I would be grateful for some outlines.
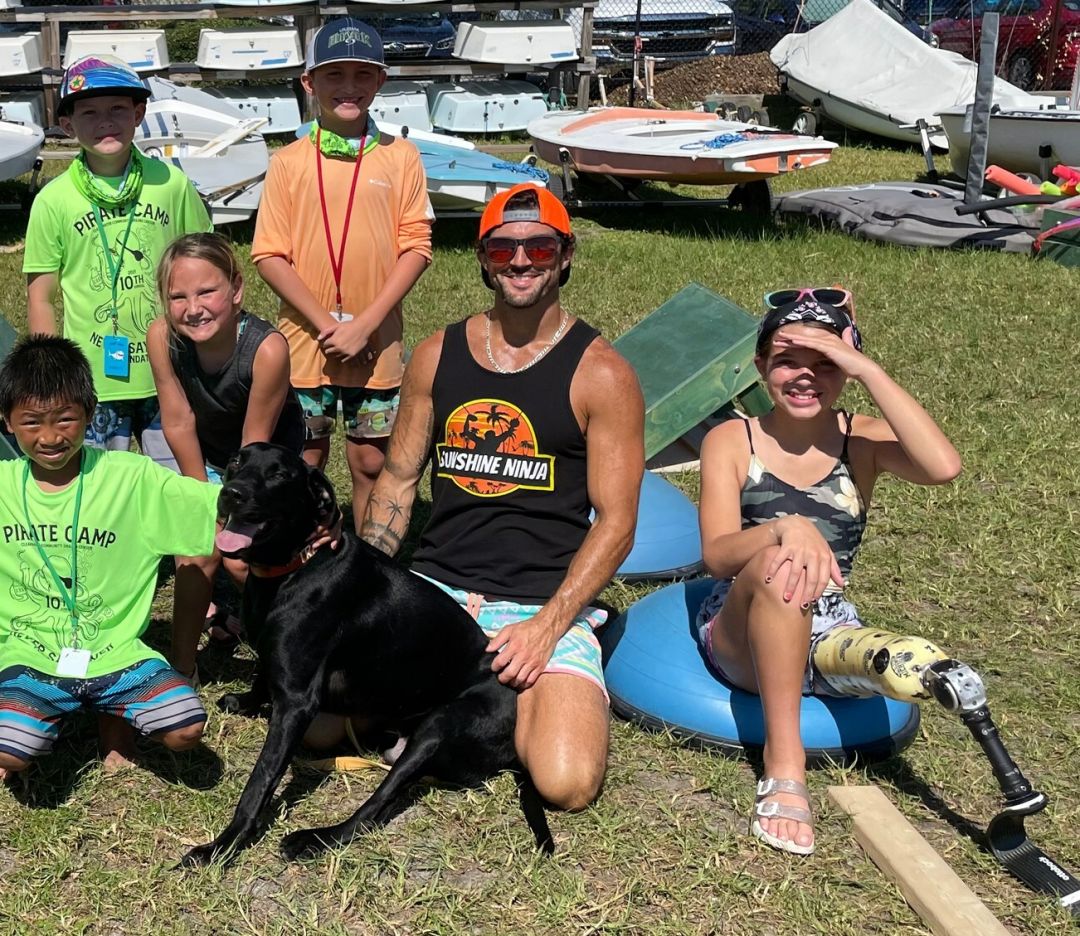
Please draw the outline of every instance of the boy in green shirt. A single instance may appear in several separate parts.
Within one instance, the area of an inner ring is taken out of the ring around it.
[[[188,681],[139,639],[148,627],[160,556],[210,554],[216,531],[218,487],[181,476],[137,454],[84,448],[85,427],[97,403],[90,366],[75,343],[57,336],[34,335],[19,342],[0,368],[0,412],[26,456],[0,462],[0,581],[7,583],[0,592],[0,778],[26,767],[32,758],[50,751],[64,716],[83,707],[121,719],[175,751],[197,745],[207,717]],[[106,718],[101,739],[108,767],[126,762],[132,729]]]
[[[60,90],[57,120],[64,131],[78,141],[81,150],[68,169],[42,189],[33,202],[26,234],[23,270],[27,275],[28,331],[32,334],[57,334],[54,298],[59,285],[63,298],[63,333],[78,344],[92,365],[98,405],[87,427],[87,443],[100,448],[127,450],[133,433],[138,437],[142,451],[161,463],[176,467],[161,430],[155,391],[146,348],[146,328],[158,313],[154,284],[156,265],[166,246],[182,234],[212,230],[209,216],[193,185],[180,170],[167,163],[144,156],[132,145],[136,129],[144,118],[149,90],[132,68],[109,56],[87,56],[73,63],[65,72]]]

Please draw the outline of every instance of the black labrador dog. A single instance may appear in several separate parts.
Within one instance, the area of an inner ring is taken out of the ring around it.
[[[318,525],[329,526],[338,512],[333,489],[323,474],[286,449],[265,442],[245,446],[229,466],[218,504],[224,527],[217,540],[222,554],[246,560],[252,568],[243,595],[241,619],[260,662],[252,691],[221,700],[225,708],[253,713],[268,699],[273,706],[266,741],[230,823],[214,841],[190,850],[181,863],[190,867],[227,856],[250,844],[257,832],[258,816],[269,802],[308,726],[319,712],[361,717],[367,723],[408,738],[405,748],[374,793],[351,817],[336,825],[292,833],[283,840],[281,852],[289,860],[312,855],[389,821],[409,804],[410,788],[424,776],[456,785],[474,785],[506,769],[516,773],[523,812],[541,850],[550,854],[554,847],[541,799],[515,754],[516,692],[498,681],[491,668],[493,654],[486,652],[487,638],[469,614],[444,592],[346,531],[337,550],[312,547]]]

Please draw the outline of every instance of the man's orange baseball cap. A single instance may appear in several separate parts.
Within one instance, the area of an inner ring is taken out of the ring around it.
[[[496,195],[486,206],[481,216],[479,238],[483,238],[495,228],[503,224],[519,221],[530,221],[546,224],[567,237],[572,236],[568,212],[562,202],[548,190],[531,183],[521,183],[506,191]],[[507,208],[512,199],[515,204]]]

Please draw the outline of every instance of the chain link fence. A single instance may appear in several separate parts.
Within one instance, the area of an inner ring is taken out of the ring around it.
[[[591,49],[600,70],[618,84],[634,75],[662,73],[689,63],[707,63],[696,68],[729,93],[770,93],[776,89],[775,73],[766,55],[784,35],[808,31],[841,9],[849,0],[600,0],[594,10]],[[1070,88],[1080,49],[1080,0],[873,0],[882,10],[923,42],[977,59],[984,13],[996,12],[1001,16],[996,68],[998,75],[1027,90]],[[383,34],[389,59],[451,58],[456,28],[461,19],[547,19],[560,16],[571,23],[581,43],[583,19],[580,8],[566,8],[561,11],[531,9],[454,13],[449,2],[417,12],[389,4],[363,11]],[[171,56],[178,61],[191,60],[199,29],[207,23],[167,23]],[[66,0],[67,4],[108,5],[140,5],[140,0]],[[57,0],[21,0],[24,6],[52,5]]]
[[[732,56],[766,53],[787,33],[808,31],[841,9],[848,0],[600,0],[594,12],[592,50],[600,67],[611,73],[631,68],[637,54],[639,61],[649,57],[659,70],[714,56]],[[930,34],[890,0],[874,0],[888,13],[928,38]],[[566,16],[573,21],[577,15],[571,10]]]
[[[785,34],[808,31],[841,9],[848,0],[599,0],[593,19],[592,51],[602,72],[617,77],[648,67],[660,72],[690,62],[719,57],[764,56]],[[996,12],[1001,16],[996,73],[1026,90],[1070,88],[1080,46],[1080,0],[873,0],[879,8],[922,42],[977,59],[984,13]],[[581,14],[570,11],[565,15],[572,21]]]

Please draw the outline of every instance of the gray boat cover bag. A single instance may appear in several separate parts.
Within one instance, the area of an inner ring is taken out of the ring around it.
[[[1009,210],[1001,208],[970,215],[958,216],[954,209],[964,203],[962,193],[944,186],[909,182],[881,182],[787,193],[774,198],[777,216],[803,216],[865,239],[908,246],[974,248],[1030,253],[1038,228],[1026,226]]]

